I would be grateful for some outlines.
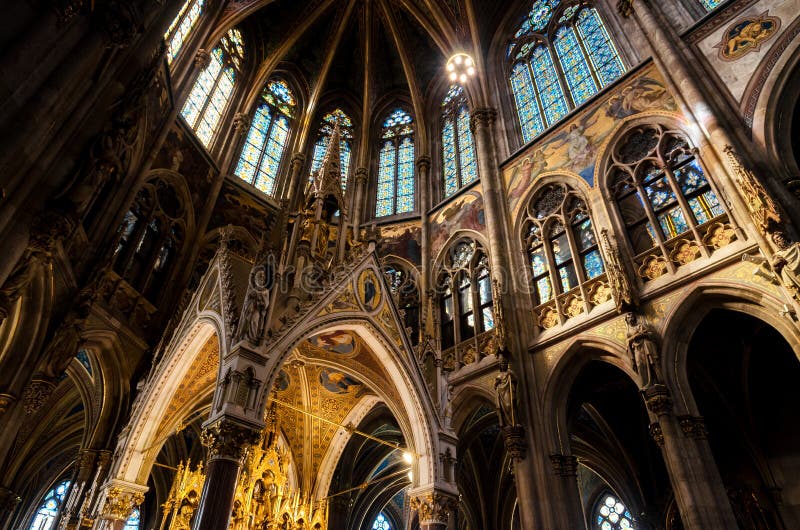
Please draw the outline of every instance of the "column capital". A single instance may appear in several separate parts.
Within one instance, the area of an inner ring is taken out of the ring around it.
[[[473,109],[470,116],[470,127],[473,131],[477,128],[483,126],[491,126],[496,120],[498,114],[496,109],[489,107],[479,107]]]
[[[355,180],[357,183],[362,182],[366,182],[368,178],[368,169],[363,167],[360,167],[355,169]]]
[[[563,477],[573,477],[577,476],[577,467],[578,463],[577,459],[574,455],[554,454],[550,454],[550,460],[556,474],[557,475]]]
[[[526,453],[527,445],[524,428],[520,425],[516,425],[512,426],[501,427],[501,431],[506,449],[514,461],[519,461],[524,460]]]
[[[113,480],[107,485],[105,493],[105,498],[100,515],[101,519],[117,521],[126,521],[135,507],[139,506],[144,500],[144,494],[148,488],[137,484]]]
[[[293,165],[297,164],[301,165],[305,162],[306,158],[305,154],[301,152],[296,152],[298,153],[293,154],[291,160],[291,164]]]
[[[251,426],[242,424],[227,418],[222,418],[204,427],[201,436],[201,443],[208,448],[208,460],[219,459],[233,460],[239,462],[246,454],[250,446],[258,442],[261,433]]]
[[[98,458],[98,451],[91,449],[81,449],[78,454],[75,464],[77,473],[76,478],[76,482],[86,482],[90,477]]]
[[[430,491],[413,495],[410,500],[410,505],[411,509],[417,511],[419,522],[421,526],[441,525],[446,526],[448,522],[454,514],[457,509],[457,498],[451,494],[438,491]]]
[[[13,403],[17,401],[17,397],[15,395],[7,393],[0,393],[0,417],[10,408]]]
[[[249,115],[245,112],[237,112],[234,116],[232,121],[232,125],[234,130],[238,136],[244,135],[247,131],[249,127],[250,123],[250,119]]]
[[[702,417],[687,415],[678,416],[678,421],[681,428],[687,438],[694,439],[707,439],[707,433],[704,418]]]
[[[195,65],[198,69],[203,70],[209,66],[211,61],[211,57],[210,53],[206,50],[201,48],[196,53],[194,60]]]
[[[419,170],[424,170],[426,171],[430,169],[432,161],[431,157],[426,155],[420,155],[416,161],[416,165]]]
[[[648,410],[658,417],[672,414],[673,402],[669,390],[665,385],[659,384],[655,384],[645,388],[642,392]]]

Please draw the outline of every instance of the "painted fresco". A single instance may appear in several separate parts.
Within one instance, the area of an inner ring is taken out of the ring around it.
[[[529,149],[516,157],[513,163],[509,164],[504,171],[510,209],[515,214],[520,205],[520,199],[526,195],[539,174],[558,171],[579,174],[592,187],[595,180],[595,164],[599,149],[621,119],[644,112],[653,111],[677,112],[677,105],[656,68],[651,66],[623,84],[620,89],[595,102],[572,119],[534,143]]]
[[[382,256],[393,255],[404,259],[417,266],[421,266],[421,226],[417,223],[402,223],[404,224],[390,225],[381,227],[381,240],[378,246],[378,254]]]
[[[452,234],[459,229],[465,229],[483,232],[486,226],[482,190],[480,186],[476,186],[445,206],[437,213],[432,216],[430,221],[431,239],[431,255],[436,256]]]

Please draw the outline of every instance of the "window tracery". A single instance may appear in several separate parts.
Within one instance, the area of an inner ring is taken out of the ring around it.
[[[612,153],[612,162],[608,170],[607,179],[609,190],[615,200],[620,218],[627,230],[628,240],[636,261],[644,267],[639,271],[643,278],[652,279],[677,265],[685,264],[699,256],[705,244],[714,245],[709,239],[718,222],[724,222],[725,211],[707,178],[694,149],[689,144],[684,134],[656,124],[640,126],[632,130],[621,140]]]
[[[472,133],[470,129],[470,114],[464,89],[459,85],[451,86],[442,103],[442,136],[444,191],[444,198],[452,195],[462,187],[475,181],[478,177],[477,163]]]
[[[349,173],[349,169],[351,157],[351,146],[353,139],[353,123],[349,116],[339,108],[337,108],[324,116],[319,131],[319,137],[314,146],[311,168],[311,176],[318,170],[322,163],[328,144],[336,123],[339,123],[341,135],[340,146],[340,164],[342,189],[345,190]]]
[[[442,348],[446,349],[495,327],[492,286],[488,256],[480,244],[472,239],[462,239],[449,248],[438,282],[440,290],[440,320]]]
[[[244,57],[244,48],[241,34],[238,29],[233,28],[221,39],[219,44],[211,51],[209,65],[204,68],[194,85],[181,111],[182,117],[195,132],[198,138],[204,146],[209,147],[215,135],[222,116],[226,109],[233,91],[236,76]]]
[[[135,289],[153,302],[159,296],[170,273],[184,239],[186,211],[183,202],[172,186],[159,178],[146,183],[138,193],[133,205],[125,215],[118,229],[118,242],[112,258],[114,270]]]
[[[386,518],[382,512],[376,518],[372,526],[372,530],[392,530],[391,526]]]
[[[141,513],[139,507],[134,507],[123,528],[123,530],[139,530],[141,523]]]
[[[234,174],[248,182],[261,191],[269,195],[273,194],[281,162],[283,158],[291,122],[295,115],[297,102],[287,83],[281,79],[276,79],[269,82],[263,89],[260,101],[257,107]]]
[[[70,485],[70,481],[62,481],[46,493],[43,501],[36,513],[28,530],[52,530],[60,509]]]
[[[164,39],[167,43],[167,60],[170,65],[175,60],[188,36],[194,27],[202,12],[204,5],[204,0],[187,0],[184,4],[179,12],[164,35]]]
[[[513,94],[524,142],[530,141],[563,117],[572,109],[581,105],[601,89],[619,78],[626,71],[622,61],[596,9],[587,1],[536,0],[515,35],[507,50],[510,67],[509,80]]]
[[[409,114],[402,109],[395,109],[384,122],[381,137],[381,147],[379,152],[378,183],[375,216],[380,217],[412,212],[415,205],[415,163],[413,119]]]
[[[594,512],[594,528],[598,530],[636,530],[633,522],[633,518],[628,508],[618,498],[611,494],[602,494],[597,503]]]

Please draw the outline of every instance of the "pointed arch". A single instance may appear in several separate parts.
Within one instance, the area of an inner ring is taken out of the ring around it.
[[[401,107],[397,107],[384,119],[380,135],[375,216],[377,218],[412,212],[415,210],[416,194],[415,126],[413,116]]]
[[[181,9],[173,20],[170,26],[164,35],[164,39],[167,43],[167,58],[168,64],[171,64],[179,54],[185,42],[195,26],[203,11],[205,0],[186,0]]]
[[[464,88],[459,85],[451,85],[441,103],[441,126],[443,193],[444,198],[450,197],[463,187],[478,180],[478,167],[474,141],[470,126],[470,112],[466,94]]]

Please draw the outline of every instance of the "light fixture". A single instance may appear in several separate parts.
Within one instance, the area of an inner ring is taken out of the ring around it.
[[[448,77],[451,82],[455,82],[457,81],[462,84],[466,83],[470,77],[473,77],[477,72],[474,61],[468,54],[460,52],[455,54],[447,61],[446,70],[448,73]]]
[[[405,451],[404,451],[402,456],[403,456],[404,461],[409,464],[413,464],[413,454],[409,452]]]

